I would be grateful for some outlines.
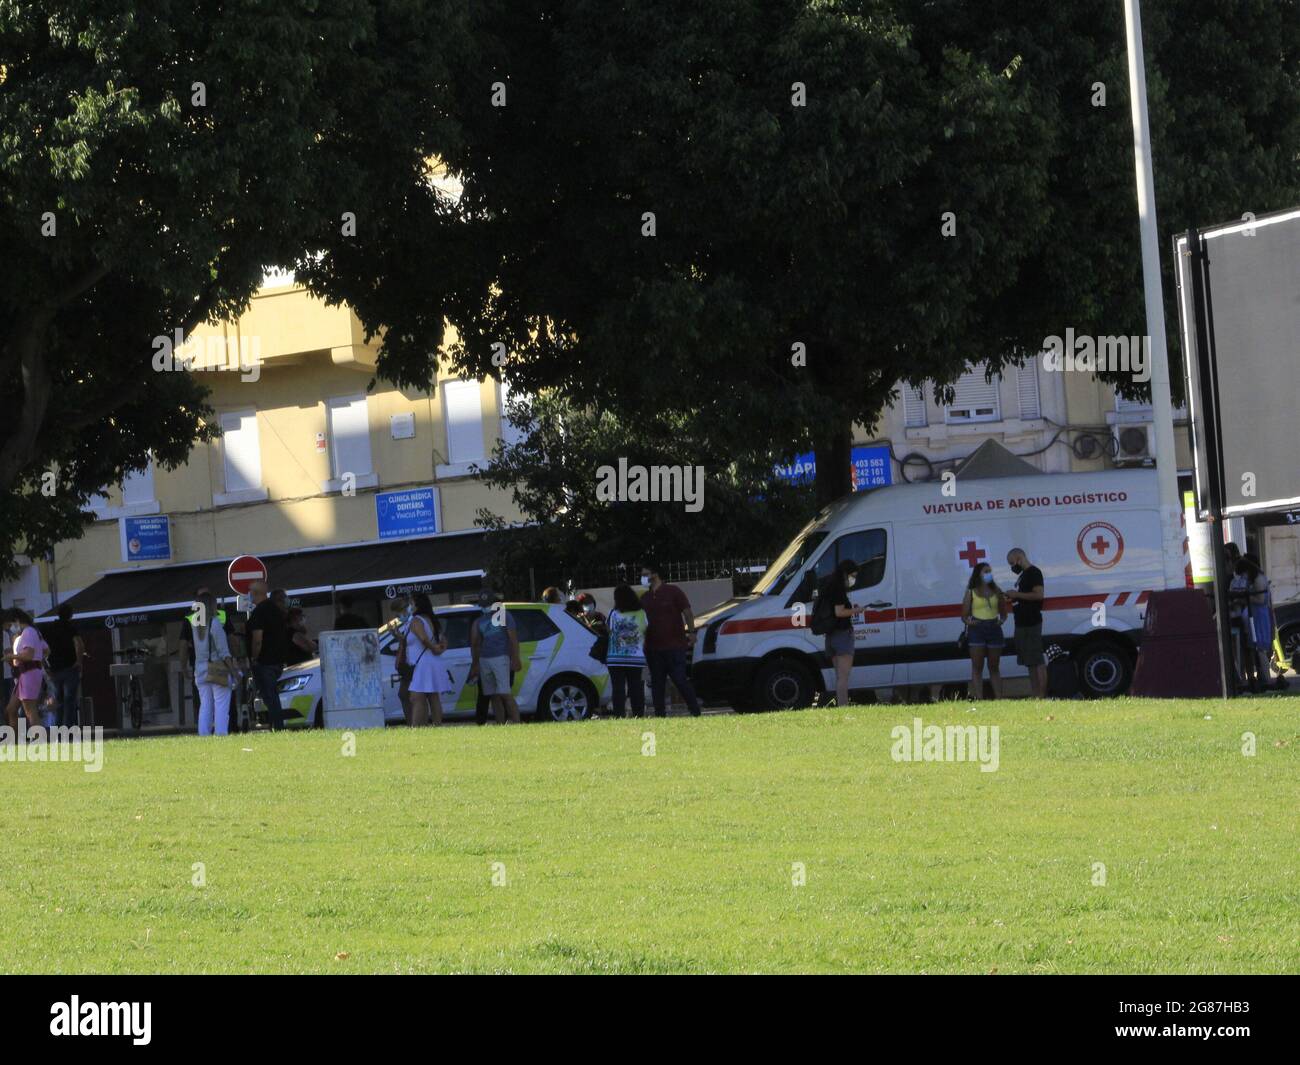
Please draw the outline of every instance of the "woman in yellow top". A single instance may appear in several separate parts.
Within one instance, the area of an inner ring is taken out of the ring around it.
[[[983,563],[974,568],[962,602],[962,617],[966,628],[972,666],[970,697],[975,699],[983,697],[983,666],[987,658],[989,677],[995,699],[1001,699],[1000,657],[1005,640],[1001,627],[1007,614],[1003,591],[996,585],[990,565]]]

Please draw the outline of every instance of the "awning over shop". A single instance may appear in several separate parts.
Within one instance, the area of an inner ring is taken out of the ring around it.
[[[292,600],[308,605],[329,601],[334,593],[381,588],[389,598],[412,591],[434,592],[477,588],[490,560],[485,531],[476,531],[403,541],[261,555],[268,568],[271,588],[284,588]],[[114,618],[116,624],[126,625],[180,618],[190,610],[196,588],[207,586],[219,599],[233,598],[225,576],[229,559],[203,563],[166,566],[109,573],[68,600],[76,618]]]

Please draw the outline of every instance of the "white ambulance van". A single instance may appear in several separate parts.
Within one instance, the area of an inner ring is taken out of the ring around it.
[[[956,684],[970,680],[970,658],[959,647],[962,598],[974,564],[990,562],[1000,588],[1011,590],[1016,579],[1006,562],[1007,551],[1019,546],[1044,573],[1043,648],[1056,644],[1073,656],[1083,692],[1097,697],[1121,694],[1129,686],[1148,596],[1164,586],[1156,474],[1146,469],[1083,474],[1053,474],[899,485],[857,493],[830,505],[805,527],[765,573],[750,596],[726,602],[698,617],[691,676],[702,699],[727,701],[740,710],[809,706],[819,693],[835,690],[833,669],[821,637],[810,630],[815,588],[844,559],[860,564],[850,600],[866,612],[855,619],[856,648],[850,687],[857,690]],[[1008,616],[1001,670],[1004,677],[1025,677],[1010,643],[1014,620]]]

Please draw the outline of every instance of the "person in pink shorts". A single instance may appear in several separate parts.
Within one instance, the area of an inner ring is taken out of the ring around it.
[[[49,648],[35,626],[33,618],[22,609],[13,607],[4,614],[4,625],[14,636],[13,650],[10,660],[13,669],[15,684],[13,693],[6,708],[6,715],[9,726],[16,732],[18,723],[17,711],[20,704],[27,718],[29,728],[34,728],[39,722],[37,708],[44,679],[43,663]]]

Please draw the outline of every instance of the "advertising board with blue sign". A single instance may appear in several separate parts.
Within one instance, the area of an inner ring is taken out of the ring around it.
[[[437,488],[426,487],[379,493],[375,497],[376,516],[379,539],[409,538],[439,533],[438,520],[438,501]]]
[[[158,561],[169,561],[172,557],[170,534],[170,521],[167,514],[119,518],[119,527],[123,562]]]
[[[853,447],[851,454],[851,471],[853,491],[892,485],[892,467],[888,445]],[[796,457],[792,463],[775,467],[778,478],[794,485],[814,483],[816,474],[815,453],[809,452]]]

